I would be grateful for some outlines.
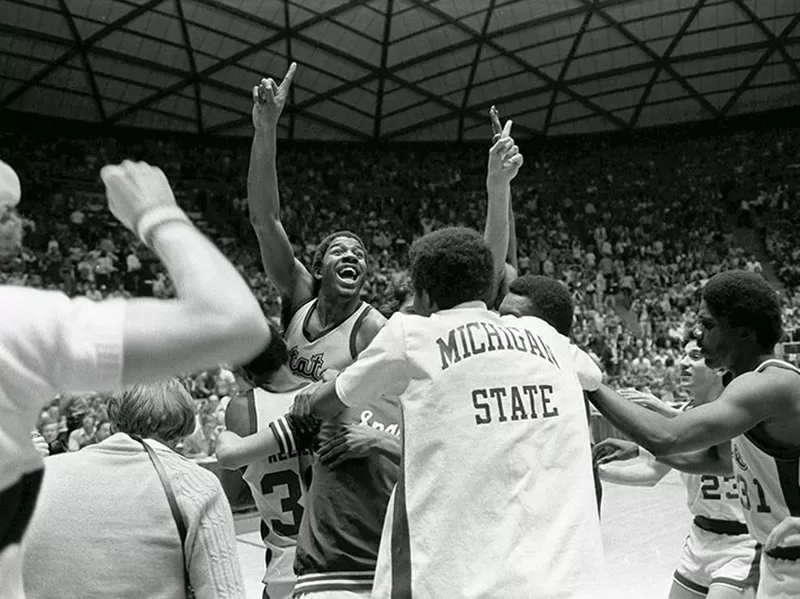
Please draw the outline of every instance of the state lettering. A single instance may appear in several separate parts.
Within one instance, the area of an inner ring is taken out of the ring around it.
[[[472,403],[476,413],[474,415],[476,425],[485,425],[495,422],[499,423],[514,422],[531,419],[544,419],[560,416],[557,406],[553,405],[554,386],[547,384],[529,385],[475,389],[471,393]]]

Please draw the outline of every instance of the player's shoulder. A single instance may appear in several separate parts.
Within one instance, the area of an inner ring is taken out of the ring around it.
[[[793,371],[778,367],[769,366],[761,370],[748,372],[740,375],[733,379],[725,389],[723,396],[744,404],[750,404],[795,405],[800,403],[800,390],[798,374]]]
[[[225,413],[225,423],[226,429],[240,436],[246,436],[255,432],[256,423],[253,417],[255,397],[255,389],[252,388],[233,397],[228,404]]]

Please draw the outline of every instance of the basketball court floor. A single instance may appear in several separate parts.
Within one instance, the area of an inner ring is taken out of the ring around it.
[[[671,582],[672,573],[679,559],[682,545],[690,524],[690,517],[686,504],[685,490],[677,473],[672,472],[654,488],[621,486],[605,483],[604,489],[602,523],[607,569],[612,586],[612,598],[617,599],[653,599],[666,598]],[[262,590],[260,579],[264,568],[264,548],[259,536],[257,517],[237,518],[238,549],[245,579],[248,599],[260,599]]]

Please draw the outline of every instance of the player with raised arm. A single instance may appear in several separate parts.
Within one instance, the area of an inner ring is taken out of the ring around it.
[[[265,79],[253,89],[255,130],[248,177],[248,198],[251,222],[258,238],[265,270],[282,297],[290,369],[297,382],[321,381],[324,371],[343,371],[368,346],[385,322],[383,315],[359,298],[368,273],[366,248],[355,233],[340,230],[322,239],[315,252],[310,272],[295,258],[281,221],[276,165],[276,128],[296,67],[293,63],[279,87],[272,79]],[[376,395],[368,405],[344,412],[322,426],[315,442],[319,444],[318,458],[313,461],[313,482],[309,489],[298,538],[295,569],[298,578],[294,594],[308,597],[334,589],[368,596],[372,586],[382,526],[391,491],[396,481],[400,450],[401,419],[399,403],[395,397]],[[361,457],[341,462],[340,447],[349,448]]]
[[[269,330],[261,309],[241,276],[212,243],[193,227],[184,212],[177,207],[171,187],[162,171],[146,164],[126,161],[119,165],[104,167],[101,172],[111,213],[156,253],[173,279],[178,297],[172,300],[140,299],[93,302],[83,298],[70,299],[64,293],[12,286],[0,286],[0,313],[4,321],[0,331],[0,514],[0,584],[6,596],[23,597],[20,542],[31,516],[42,479],[43,461],[29,439],[44,399],[62,393],[118,390],[133,383],[215,366],[222,362],[245,362],[269,342]],[[20,182],[14,170],[0,161],[0,246],[4,260],[20,250],[22,221],[14,208],[20,200]]]
[[[797,597],[800,589],[800,421],[800,369],[774,357],[774,347],[782,335],[781,310],[776,292],[759,274],[734,270],[714,275],[703,289],[699,313],[698,342],[709,368],[726,368],[735,377],[717,400],[669,418],[636,405],[604,386],[591,395],[592,402],[611,423],[658,457],[695,451],[696,463],[682,465],[682,470],[702,473],[735,474],[739,495],[750,534],[763,546],[757,597]],[[731,439],[730,451],[723,445]]]
[[[506,597],[587,599],[606,596],[600,529],[591,482],[591,459],[583,398],[568,340],[540,318],[501,316],[487,309],[485,299],[495,281],[492,255],[481,234],[466,228],[443,228],[416,240],[410,252],[415,314],[395,313],[358,360],[332,381],[296,395],[293,415],[329,418],[343,410],[350,410],[383,393],[398,394],[404,410],[403,462],[385,525],[372,597]],[[512,179],[522,162],[511,137],[503,137],[490,149],[489,172]]]
[[[682,473],[681,477],[686,487],[688,507],[694,519],[685,542],[680,562],[674,573],[669,599],[689,599],[700,597],[719,599],[738,599],[754,596],[757,583],[760,552],[756,548],[756,541],[748,534],[734,476],[707,474],[691,474]],[[672,469],[672,463],[680,470],[682,455],[677,455],[657,460],[633,443],[618,439],[609,439],[595,446],[598,453],[604,453],[610,447],[614,447],[618,459],[641,455],[645,458],[632,465],[611,464],[607,455],[599,467],[600,476],[606,481],[618,484],[655,487]],[[682,410],[687,410],[716,400],[723,391],[723,379],[731,375],[723,376],[707,367],[697,342],[693,339],[684,344],[684,358],[680,361],[682,385],[691,392],[692,399]],[[682,412],[652,397],[662,412],[671,416]]]

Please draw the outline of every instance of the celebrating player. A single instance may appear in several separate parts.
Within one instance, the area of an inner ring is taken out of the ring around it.
[[[686,487],[689,510],[694,517],[672,585],[669,599],[691,599],[699,596],[717,599],[738,599],[753,595],[757,582],[759,553],[755,541],[748,533],[734,477],[708,474],[685,474],[681,476]],[[707,367],[696,341],[692,339],[685,344],[683,358],[680,363],[682,375],[681,382],[691,392],[692,401],[684,407],[684,411],[716,400],[723,391],[723,377]],[[682,466],[680,455],[658,460],[648,455],[645,460],[626,467],[605,461],[598,469],[603,480],[625,485],[654,486],[672,470],[671,462],[680,470]],[[596,446],[597,454],[603,454],[610,448],[614,448],[614,457],[620,459],[647,453],[631,442],[610,438]],[[657,400],[662,405],[660,409],[671,416],[681,412]]]
[[[736,377],[717,400],[668,418],[636,405],[603,386],[590,396],[593,402],[611,423],[658,457],[710,448],[697,454],[694,472],[728,475],[733,469],[747,525],[751,535],[763,546],[757,597],[795,597],[800,589],[800,445],[800,369],[774,357],[774,347],[782,335],[781,312],[777,294],[761,276],[752,272],[733,270],[714,275],[703,289],[699,313],[698,342],[709,368],[725,368]],[[732,440],[731,449],[716,446]]]

